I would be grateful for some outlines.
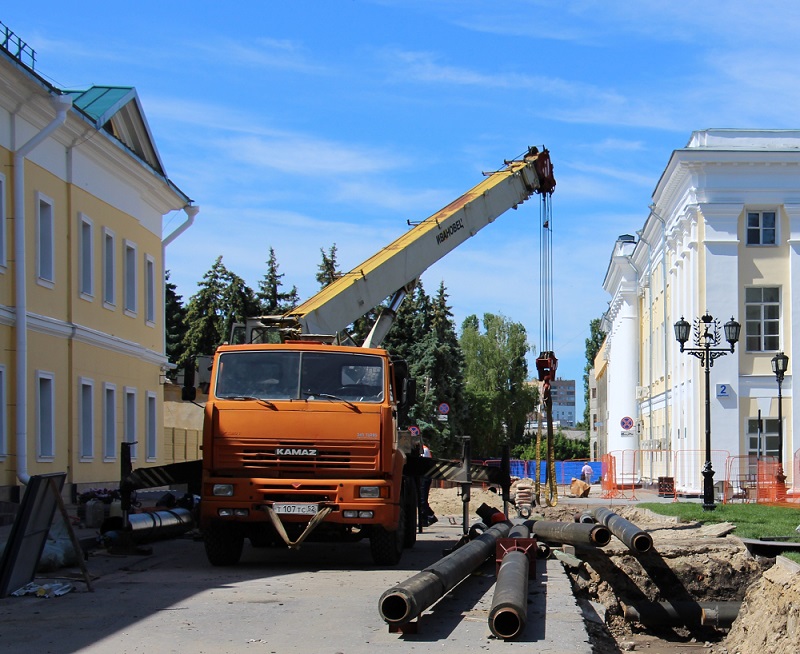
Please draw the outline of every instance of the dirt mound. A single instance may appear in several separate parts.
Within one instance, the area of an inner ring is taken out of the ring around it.
[[[741,610],[729,633],[721,645],[713,649],[714,654],[795,654],[800,651],[800,606],[797,601],[800,596],[800,574],[790,564],[786,565],[779,563],[766,571],[760,579],[748,588]]]

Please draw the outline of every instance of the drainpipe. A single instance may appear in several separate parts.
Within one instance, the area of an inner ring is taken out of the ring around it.
[[[638,290],[641,277],[641,272],[633,262],[633,252],[632,254],[626,256],[628,263],[636,275],[636,291],[638,297]],[[636,402],[637,416],[637,425],[641,424],[642,412],[637,398]],[[639,359],[637,349],[637,379],[638,385],[641,385],[640,366],[638,363]],[[637,449],[641,449],[641,435],[637,426]],[[637,306],[637,316],[639,314]],[[641,469],[639,473],[641,477]]]
[[[666,229],[666,224],[664,218],[657,212],[655,203],[651,203],[649,207],[651,214],[661,223],[662,229],[662,292],[663,296],[662,311],[663,320],[664,382],[665,418],[665,432],[667,439],[667,450],[671,452],[671,445],[672,439],[670,430],[669,415],[669,390],[667,382],[667,377],[669,373],[669,353],[668,341],[666,293],[667,279],[667,267],[666,258],[667,252]],[[670,465],[671,461],[668,457],[667,466],[667,476],[671,476],[670,471]]]
[[[25,194],[25,180],[24,165],[26,157],[58,128],[65,122],[67,113],[72,105],[71,97],[64,95],[56,95],[52,97],[57,113],[55,118],[43,129],[15,151],[13,160],[14,210],[15,303],[16,357],[16,445],[17,477],[22,484],[27,485],[30,479],[27,468],[27,385],[28,381],[27,358],[27,307],[26,284]]]
[[[188,204],[183,207],[183,209],[187,216],[187,220],[178,227],[162,241],[162,247],[166,248],[169,245],[192,225],[196,216],[200,210],[200,206]]]
[[[162,241],[162,265],[165,266],[166,258],[166,247],[175,240],[191,226],[200,210],[199,206],[190,204],[186,204],[183,209],[187,216],[186,220],[165,238]],[[166,356],[166,277],[165,268],[162,271],[162,296],[165,300],[162,303],[162,324],[164,328],[162,338],[162,350]],[[166,366],[172,366],[168,362]]]

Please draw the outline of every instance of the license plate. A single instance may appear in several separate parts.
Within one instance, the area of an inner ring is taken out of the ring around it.
[[[281,503],[273,503],[273,509],[276,514],[295,515],[315,515],[319,510],[318,504]]]

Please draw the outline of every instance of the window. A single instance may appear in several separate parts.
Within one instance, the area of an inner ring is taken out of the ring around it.
[[[37,193],[37,271],[38,281],[47,286],[53,286],[55,265],[54,258],[54,222],[53,201],[41,194]]]
[[[749,352],[775,351],[779,349],[780,287],[754,287],[745,289],[745,309],[746,321],[745,326],[746,348]]]
[[[80,457],[83,460],[88,460],[94,457],[94,426],[93,381],[81,377],[80,381],[79,400],[80,404],[79,411]]]
[[[748,418],[748,454],[755,456],[771,456],[778,457],[778,422],[777,418],[761,418],[762,427],[760,437],[759,438],[758,422],[758,418]]]
[[[90,299],[94,296],[94,276],[93,253],[94,249],[93,240],[93,223],[88,217],[81,213],[79,216],[79,245],[80,249],[79,256],[79,291],[82,297]]]
[[[145,302],[146,322],[151,324],[155,323],[155,270],[155,262],[152,256],[146,254],[145,261],[145,288],[146,298]]]
[[[105,461],[112,461],[116,459],[116,388],[113,384],[104,384],[104,397],[103,402],[104,406],[103,429],[103,457]]]
[[[109,308],[113,308],[116,302],[115,288],[116,270],[115,245],[115,234],[108,229],[104,229],[103,242],[103,302]]]
[[[747,211],[747,234],[746,241],[748,246],[755,245],[776,245],[776,212],[773,210],[769,211]]]
[[[131,388],[126,387],[124,390],[125,395],[124,414],[124,441],[128,443],[136,443],[136,390]],[[136,460],[136,444],[130,445],[130,452],[131,460]]]
[[[146,398],[146,459],[149,461],[155,461],[157,454],[157,444],[156,395],[152,392],[148,392]]]
[[[6,209],[5,176],[0,173],[0,266],[7,266],[6,240]]]
[[[126,240],[124,248],[124,311],[130,314],[135,314],[137,310],[136,293],[137,295],[137,284],[136,245]]]
[[[36,421],[37,453],[39,460],[52,460],[55,455],[55,400],[54,377],[52,373],[41,371],[36,371]]]
[[[8,455],[7,423],[6,416],[6,380],[5,367],[0,365],[0,459]]]

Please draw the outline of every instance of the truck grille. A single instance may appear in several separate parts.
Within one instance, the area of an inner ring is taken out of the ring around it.
[[[277,482],[269,482],[258,479],[255,483],[255,490],[264,500],[278,502],[284,501],[289,502],[323,502],[336,503],[338,484],[319,484],[312,481],[302,484],[299,488],[294,485]]]
[[[349,472],[354,474],[378,471],[380,449],[378,441],[342,443],[302,443],[292,442],[289,449],[286,442],[256,439],[248,440],[229,440],[216,444],[216,468],[224,470],[256,470],[264,472],[268,471],[269,476],[318,476],[327,472],[340,475]],[[307,450],[315,450],[317,454],[276,454],[276,449],[285,448],[300,452]]]

